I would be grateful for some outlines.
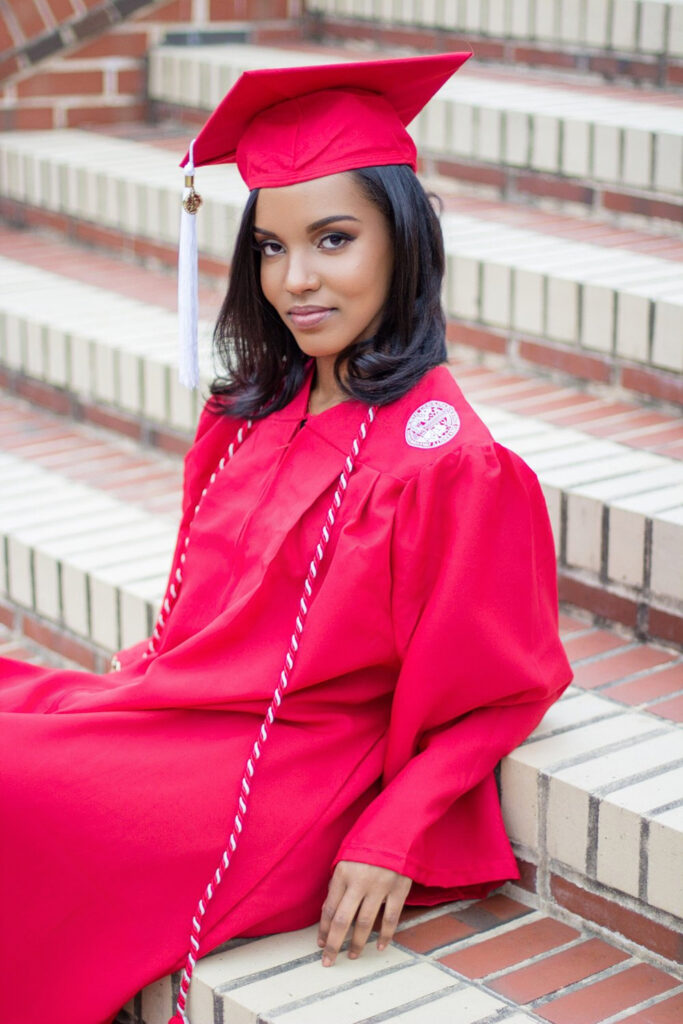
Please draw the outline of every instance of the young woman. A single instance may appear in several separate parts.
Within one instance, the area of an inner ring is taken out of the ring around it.
[[[439,300],[445,259],[437,216],[414,174],[414,149],[403,125],[463,60],[463,54],[270,73],[233,90],[194,144],[200,163],[235,158],[251,190],[237,240],[231,281],[215,334],[226,372],[215,382],[186,462],[182,518],[166,597],[152,638],[116,657],[117,673],[105,676],[44,669],[0,658],[4,772],[3,819],[6,932],[3,1024],[106,1022],[137,989],[185,963],[176,1021],[187,1020],[187,993],[195,959],[227,940],[318,924],[323,966],[332,966],[347,936],[351,958],[359,955],[380,912],[380,948],[391,940],[404,902],[423,904],[482,895],[517,872],[501,820],[493,769],[532,729],[571,677],[557,634],[554,551],[542,495],[533,474],[516,456],[495,443],[445,368],[444,319]]]

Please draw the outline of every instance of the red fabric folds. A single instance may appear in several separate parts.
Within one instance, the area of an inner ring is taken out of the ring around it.
[[[526,736],[571,678],[558,637],[554,555],[543,497],[532,473],[514,454],[495,444],[444,367],[433,370],[403,399],[379,411],[352,476],[316,587],[291,684],[257,770],[241,845],[207,916],[204,953],[230,938],[302,927],[317,920],[333,864],[338,858],[365,861],[407,873],[416,880],[409,901],[423,903],[480,894],[517,872],[501,819],[492,771],[498,760]],[[307,419],[307,385],[288,407],[258,423],[208,491],[194,520],[195,504],[240,425],[205,409],[186,466],[183,512],[174,566],[189,534],[183,585],[154,656],[143,660],[144,643],[120,654],[123,671],[105,676],[52,670],[0,658],[2,902],[12,930],[4,929],[2,957],[10,983],[3,999],[3,1024],[41,1024],[47,1018],[89,1024],[107,1021],[138,988],[180,966],[186,952],[191,912],[219,857],[231,824],[243,766],[282,666],[306,570],[344,460],[366,410],[354,400]]]

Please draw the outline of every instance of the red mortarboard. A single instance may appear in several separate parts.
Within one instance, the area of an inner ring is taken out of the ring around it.
[[[472,53],[455,53],[288,68],[245,71],[207,120],[180,165],[186,168],[186,187],[181,225],[179,276],[179,304],[181,339],[181,381],[191,387],[198,383],[197,348],[197,263],[195,214],[199,201],[192,186],[195,166],[235,162],[249,189],[285,186],[357,168],[403,164],[416,168],[416,147],[405,128],[446,81],[462,66]]]
[[[467,52],[278,69],[249,70],[243,73],[203,126],[194,143],[194,166],[235,161],[248,188],[277,187],[360,167],[393,164],[409,164],[415,169],[415,147],[405,128],[446,81],[472,55]],[[187,164],[189,153],[181,164]]]

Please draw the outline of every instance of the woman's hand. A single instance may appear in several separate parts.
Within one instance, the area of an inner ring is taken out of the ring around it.
[[[387,869],[367,864],[341,860],[336,866],[330,883],[327,897],[323,906],[318,935],[318,945],[323,948],[322,966],[332,966],[351,927],[353,931],[348,957],[354,959],[359,956],[373,927],[380,908],[384,904],[380,933],[377,945],[379,950],[383,950],[392,939],[412,883],[410,878]]]

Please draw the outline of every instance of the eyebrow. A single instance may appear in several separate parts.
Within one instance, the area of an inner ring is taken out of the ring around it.
[[[353,221],[358,223],[359,219],[351,215],[346,215],[342,214],[329,216],[316,221],[307,227],[307,232],[312,233],[328,225],[342,221]],[[255,226],[253,229],[254,233],[274,238],[279,237],[275,231],[267,231]]]

